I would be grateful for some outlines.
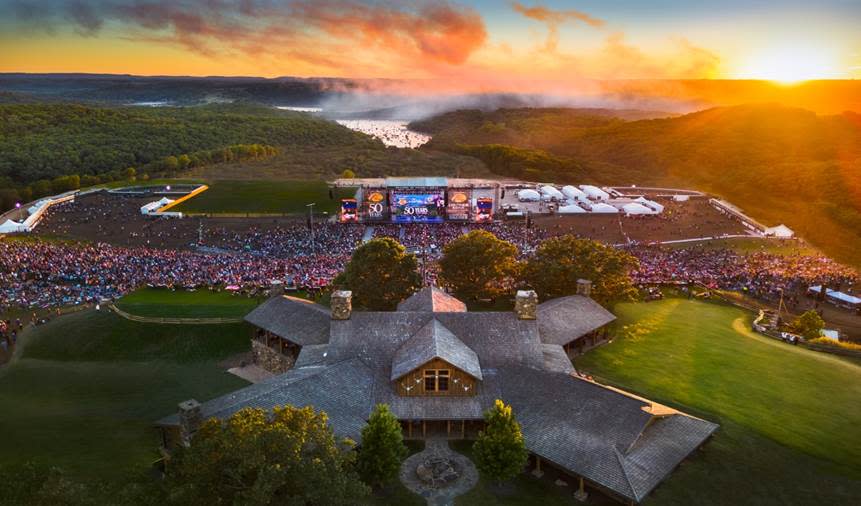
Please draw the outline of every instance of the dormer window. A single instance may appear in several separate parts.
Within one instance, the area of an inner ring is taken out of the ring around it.
[[[426,369],[424,372],[424,378],[425,392],[444,392],[448,391],[449,387],[450,370],[446,369]]]

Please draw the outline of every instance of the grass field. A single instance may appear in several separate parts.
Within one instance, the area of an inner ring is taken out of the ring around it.
[[[822,255],[821,251],[803,242],[792,240],[782,240],[763,238],[729,238],[670,244],[666,246],[672,249],[700,248],[706,250],[716,250],[729,249],[741,253],[765,252],[770,254],[781,255]]]
[[[157,458],[158,438],[152,424],[156,420],[174,411],[178,402],[190,398],[205,400],[248,384],[224,371],[217,362],[248,349],[248,329],[244,324],[191,326],[154,325],[128,321],[106,311],[89,310],[55,319],[44,325],[28,331],[18,357],[0,370],[0,434],[4,435],[0,449],[0,464],[19,465],[28,460],[44,466],[58,466],[81,480],[116,480],[144,470]]]
[[[648,504],[855,504],[861,490],[861,366],[831,355],[812,352],[760,336],[749,330],[750,315],[733,307],[674,298],[656,302],[617,305],[618,322],[615,341],[577,359],[576,366],[601,380],[722,424],[720,430],[702,452],[688,461],[648,499]]]
[[[170,210],[175,211],[193,213],[226,213],[295,214],[308,212],[307,204],[316,203],[315,213],[327,212],[331,214],[338,211],[341,198],[353,197],[355,189],[340,188],[334,192],[333,199],[329,199],[329,189],[324,181],[214,181],[209,183],[210,189]]]
[[[120,309],[133,315],[149,317],[194,318],[210,318],[214,317],[229,318],[243,317],[263,301],[263,299],[254,299],[224,291],[197,290],[193,291],[183,290],[172,291],[167,289],[144,288],[123,297],[117,304]]]

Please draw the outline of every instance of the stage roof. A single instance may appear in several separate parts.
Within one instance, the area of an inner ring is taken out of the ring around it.
[[[448,181],[446,177],[386,177],[386,186],[390,188],[393,187],[448,187]]]

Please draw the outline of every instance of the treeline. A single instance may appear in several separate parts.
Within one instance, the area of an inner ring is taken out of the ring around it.
[[[137,168],[129,167],[100,174],[69,174],[50,179],[42,179],[25,186],[15,187],[11,180],[0,178],[0,210],[10,209],[17,203],[27,202],[42,197],[116,181],[148,181],[152,176],[171,177],[184,170],[216,163],[226,163],[250,160],[262,160],[278,155],[278,147],[259,144],[242,144],[218,149],[204,150],[177,156],[171,155]]]
[[[567,182],[583,175],[583,170],[572,160],[568,158],[558,157],[541,150],[518,148],[503,144],[471,145],[458,144],[453,152],[478,158],[494,173],[509,177],[535,181],[556,179],[561,182]]]
[[[355,145],[373,149],[384,149],[380,142],[329,121],[304,114],[251,105],[225,105],[175,108],[171,107],[152,108],[132,107],[107,108],[68,104],[40,104],[0,104],[0,177],[20,186],[69,174],[98,175],[131,167],[144,167],[169,157],[220,149],[235,145],[306,146],[332,146]]]
[[[410,125],[435,135],[426,148],[473,155],[486,163],[491,170],[503,175],[541,174],[533,179],[583,183],[661,185],[695,188],[721,195],[768,225],[783,222],[839,259],[861,266],[861,115],[849,112],[826,117],[808,111],[771,104],[716,108],[677,117],[628,121],[580,110],[536,109],[503,110],[494,112],[456,111]]]

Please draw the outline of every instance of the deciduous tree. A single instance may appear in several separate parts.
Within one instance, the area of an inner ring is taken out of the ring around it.
[[[532,256],[527,260],[523,270],[523,282],[534,289],[542,300],[550,299],[575,293],[577,279],[586,279],[592,281],[591,297],[603,304],[616,300],[632,299],[637,293],[629,274],[632,269],[637,266],[637,259],[625,252],[590,239],[580,239],[567,235],[543,240]]]
[[[391,238],[385,237],[373,239],[363,244],[356,249],[345,269],[334,281],[335,286],[351,290],[353,294],[353,304],[361,308],[380,311],[393,310],[399,302],[421,288],[422,280],[418,270],[418,264],[415,255],[407,253],[403,245]]]
[[[445,247],[443,256],[440,261],[440,277],[444,284],[451,287],[458,296],[465,299],[494,298],[509,292],[518,271],[517,248],[510,242],[498,239],[494,234],[484,230],[473,230],[467,234],[459,237],[452,241]]]
[[[181,504],[248,504],[257,505],[280,504],[353,504],[368,492],[355,470],[355,451],[350,440],[337,440],[328,425],[326,413],[314,411],[311,407],[300,408],[286,406],[275,408],[271,415],[262,409],[245,408],[224,421],[213,419],[206,421],[194,437],[189,448],[180,451],[168,468],[167,486],[172,500]]]
[[[797,318],[795,320],[792,325],[793,330],[802,336],[806,339],[815,339],[821,337],[822,331],[824,327],[825,323],[816,311],[811,309],[805,312]]]

